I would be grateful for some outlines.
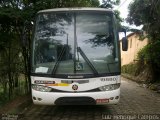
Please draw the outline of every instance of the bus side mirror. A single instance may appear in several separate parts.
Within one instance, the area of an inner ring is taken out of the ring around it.
[[[127,51],[128,49],[128,41],[126,36],[122,38],[122,49],[123,51]]]
[[[125,35],[126,36],[122,38],[122,49],[123,51],[127,51],[128,49],[128,42],[126,34],[126,29],[121,27],[119,30],[119,32],[123,32]]]

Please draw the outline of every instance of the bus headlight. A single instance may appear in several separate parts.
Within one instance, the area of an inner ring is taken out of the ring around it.
[[[32,89],[36,90],[37,91],[45,92],[49,92],[53,89],[51,88],[46,86],[38,85],[32,85]]]
[[[120,87],[120,83],[115,84],[107,85],[99,87],[100,90],[103,91],[109,91],[117,89]]]

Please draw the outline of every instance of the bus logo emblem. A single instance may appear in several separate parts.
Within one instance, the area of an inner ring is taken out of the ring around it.
[[[74,84],[72,87],[73,90],[77,90],[78,88],[78,86]]]

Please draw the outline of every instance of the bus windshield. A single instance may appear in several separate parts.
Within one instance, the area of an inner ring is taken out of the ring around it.
[[[115,24],[113,18],[113,14],[100,11],[101,12],[95,11],[75,11],[73,12],[51,12],[39,13],[37,17],[36,22],[35,32],[33,44],[32,70],[32,73],[37,73],[55,75],[59,74],[68,75],[80,75],[80,74],[84,75],[88,74],[93,75],[100,75],[106,73],[113,73],[120,72],[120,64],[118,46],[118,42],[117,33],[115,28]]]

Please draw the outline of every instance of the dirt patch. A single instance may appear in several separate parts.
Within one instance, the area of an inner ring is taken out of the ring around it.
[[[32,95],[22,95],[24,96],[20,96],[16,98],[15,99],[10,101],[6,104],[0,108],[0,114],[10,113],[14,112],[12,113],[16,113],[17,111],[17,113],[21,111],[30,104],[32,103],[31,96]]]
[[[144,81],[146,83],[150,83],[152,80],[153,79],[151,74],[152,74],[150,69],[149,68],[148,66],[147,68],[146,68],[143,70],[142,71],[137,77],[136,75],[136,79],[139,81]]]

